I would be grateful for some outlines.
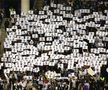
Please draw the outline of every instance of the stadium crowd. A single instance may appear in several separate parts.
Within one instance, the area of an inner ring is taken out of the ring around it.
[[[72,77],[68,78],[67,79],[66,74],[70,72],[64,72],[64,75],[61,71],[62,75],[62,76],[54,78],[52,78],[48,79],[46,75],[45,77],[44,71],[44,69],[42,72],[38,73],[31,73],[31,75],[34,77],[28,76],[26,75],[29,73],[30,76],[30,73],[31,72],[21,72],[23,73],[19,72],[10,72],[10,74],[6,75],[4,75],[8,78],[4,80],[2,79],[0,79],[0,90],[108,90],[108,82],[104,79],[106,78],[100,78],[100,76],[98,74],[93,76],[88,75],[90,74],[85,74],[79,75],[79,73],[76,73],[72,75]],[[49,67],[48,69],[50,69]]]
[[[58,4],[51,3],[51,6],[47,5],[43,7],[43,10],[37,11],[30,10],[27,14],[22,12],[21,15],[17,15],[15,11],[11,11],[11,26],[6,24],[6,28],[7,36],[4,43],[4,53],[0,63],[0,90],[108,90],[108,61],[107,59],[108,57],[108,10],[101,9],[95,10],[91,8],[90,9],[86,8],[80,9],[78,6],[76,11],[72,9],[74,8],[68,5]]]

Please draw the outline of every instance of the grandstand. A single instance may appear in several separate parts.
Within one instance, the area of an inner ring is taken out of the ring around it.
[[[73,10],[73,6],[72,6],[68,4],[60,3],[62,4],[51,2],[50,5],[45,4],[41,9],[30,10],[27,12],[21,12],[21,14],[17,14],[15,10],[14,10],[10,12],[11,22],[8,27],[7,25],[6,31],[7,35],[3,43],[4,51],[3,55],[2,55],[0,64],[1,74],[0,76],[2,79],[3,75],[10,86],[11,86],[9,90],[23,90],[26,86],[25,87],[21,86],[22,89],[16,89],[19,84],[17,83],[22,82],[24,81],[22,80],[27,80],[27,85],[31,82],[33,84],[33,80],[37,80],[38,84],[36,87],[30,87],[34,85],[29,85],[29,89],[25,89],[26,90],[31,90],[30,88],[35,88],[37,90],[81,90],[79,89],[75,89],[79,87],[78,86],[74,87],[71,87],[69,79],[85,81],[85,86],[88,82],[92,87],[90,79],[97,80],[98,76],[104,78],[103,87],[99,87],[98,89],[90,89],[90,85],[88,90],[104,90],[102,89],[108,90],[106,87],[108,86],[107,79],[108,81],[108,60],[108,12],[107,8],[101,9],[102,8],[93,9],[93,7],[92,6],[78,7],[76,6]],[[53,84],[50,83],[54,80],[55,80],[58,86],[55,86],[55,89],[50,89]],[[13,78],[9,76],[15,74],[17,78],[13,80]],[[40,88],[39,84],[42,81],[44,87]],[[59,85],[59,81],[62,83],[63,87]],[[19,72],[20,74],[19,78],[18,79]],[[45,85],[49,85],[49,88]],[[21,78],[21,74],[23,75]],[[46,80],[44,83],[44,79]],[[43,76],[43,79],[39,79],[42,78]],[[102,81],[101,79],[98,80]]]

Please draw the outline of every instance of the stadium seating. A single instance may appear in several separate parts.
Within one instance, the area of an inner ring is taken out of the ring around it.
[[[71,7],[64,6],[60,4],[53,4],[52,2],[51,6],[44,6],[43,10],[38,12],[38,14],[34,14],[34,11],[30,10],[27,14],[21,12],[21,16],[15,14],[17,13],[14,12],[10,14],[14,16],[17,20],[15,25],[10,28],[7,28],[7,34],[8,32],[7,38],[6,38],[4,43],[5,53],[4,53],[2,58],[2,62],[5,62],[5,68],[6,66],[5,72],[8,73],[11,71],[22,71],[20,72],[27,71],[39,72],[40,68],[34,68],[34,65],[39,66],[37,67],[46,65],[50,66],[54,66],[60,61],[63,63],[67,63],[68,65],[67,69],[81,68],[85,65],[87,65],[94,68],[95,73],[101,72],[100,71],[100,69],[102,65],[107,63],[106,59],[108,58],[108,54],[107,45],[108,41],[107,40],[108,34],[107,29],[108,31],[108,14],[106,10],[102,13],[96,12],[93,12],[89,9],[81,9],[77,10],[76,9],[74,13],[71,12]],[[49,72],[51,71],[45,73],[48,74],[48,77],[53,77],[53,75],[59,75],[55,72]],[[63,64],[58,64],[58,67],[63,68]],[[103,21],[106,23],[104,25],[100,22]],[[1,62],[0,67],[4,64],[2,63]],[[106,13],[106,15],[104,14],[103,13]],[[76,64],[75,66],[73,65]],[[52,76],[49,75],[51,74]]]

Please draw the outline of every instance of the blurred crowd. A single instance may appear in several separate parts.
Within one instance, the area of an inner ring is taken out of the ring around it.
[[[13,71],[8,74],[6,74],[4,75],[4,79],[2,78],[0,78],[0,90],[108,90],[108,84],[107,80],[103,77],[100,77],[99,74],[92,76],[88,75],[90,74],[80,75],[80,74],[75,72],[73,76],[69,78],[65,77],[48,78],[47,77],[44,73],[44,70],[41,70],[43,71],[38,73],[28,72],[15,72]],[[62,76],[65,76],[65,74],[62,74]]]
[[[99,73],[96,74],[92,76],[93,75],[89,75],[89,73],[85,71],[87,67],[82,68],[84,69],[78,70],[78,69],[67,71],[66,68],[68,67],[66,67],[62,70],[56,66],[52,67],[46,66],[42,66],[44,67],[39,67],[41,68],[39,72],[38,73],[34,72],[30,72],[28,71],[26,72],[12,71],[9,73],[4,72],[4,68],[5,69],[3,66],[0,70],[0,90],[108,90],[108,81],[106,77],[101,76],[101,74]],[[69,0],[69,2],[68,4],[72,6],[76,3],[75,5],[76,5],[75,9],[82,8],[88,8],[88,7],[92,9],[97,9],[102,11],[105,7],[106,4],[104,2],[100,2],[99,5],[96,6],[96,4],[99,2],[91,3],[91,8],[88,3],[86,6],[86,3],[81,3],[80,0],[76,0],[73,4],[71,0]],[[49,78],[46,74],[45,75],[46,71],[50,71],[54,72],[55,71],[61,74],[60,76],[51,78],[51,77]],[[11,20],[11,25],[14,25],[15,23],[15,19],[12,17],[9,18],[11,19],[6,19],[5,24],[5,29],[9,27],[9,20]],[[0,25],[3,20],[4,16],[4,12],[2,11],[0,11]],[[69,77],[69,73],[72,73],[71,77]],[[48,2],[47,0],[46,2]],[[56,3],[58,3],[57,1]]]

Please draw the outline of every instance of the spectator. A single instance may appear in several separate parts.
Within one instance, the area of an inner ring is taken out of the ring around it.
[[[0,77],[0,90],[3,90],[3,81]]]
[[[83,90],[83,84],[80,82],[78,86],[78,90]]]
[[[9,25],[9,20],[7,18],[4,25],[5,25],[5,31],[7,27],[8,29]]]
[[[14,83],[16,82],[17,78],[17,76],[15,72],[13,70],[10,74],[9,79],[10,84],[9,82],[10,86],[9,84],[11,90],[12,88],[14,90],[15,86],[14,88]]]
[[[83,90],[89,90],[90,84],[89,86],[89,82],[85,80],[83,87]]]
[[[38,82],[35,76],[33,79],[33,90],[38,90]]]
[[[30,81],[28,79],[26,85],[26,90],[31,90],[30,83]]]

